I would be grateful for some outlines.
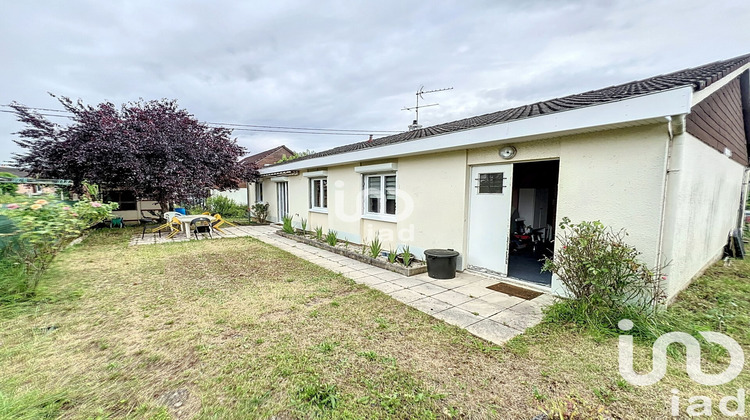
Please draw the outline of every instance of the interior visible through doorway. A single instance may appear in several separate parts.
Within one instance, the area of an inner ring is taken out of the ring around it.
[[[559,160],[513,164],[513,175],[512,202],[510,241],[508,261],[508,276],[546,286],[551,286],[551,272],[541,272],[544,257],[552,255],[554,247],[556,213],[559,171]]]

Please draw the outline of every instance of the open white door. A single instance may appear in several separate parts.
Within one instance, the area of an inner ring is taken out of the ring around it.
[[[507,276],[507,260],[508,256],[511,212],[512,180],[513,164],[496,164],[492,165],[475,166],[471,168],[468,234],[468,264],[474,267],[487,269]]]
[[[288,182],[277,182],[277,206],[278,222],[280,223],[283,218],[287,216],[289,212],[288,193]]]

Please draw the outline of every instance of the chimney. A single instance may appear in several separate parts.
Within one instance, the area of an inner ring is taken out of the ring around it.
[[[369,136],[368,142],[372,142],[373,138],[373,136],[371,133]]]
[[[417,130],[422,128],[422,126],[418,124],[417,120],[416,119],[412,121],[414,122],[408,126],[410,132],[411,131]]]

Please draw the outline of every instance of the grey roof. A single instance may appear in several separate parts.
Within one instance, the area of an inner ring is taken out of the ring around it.
[[[9,173],[17,177],[23,178],[28,177],[28,174],[20,169],[15,167],[5,166],[0,166],[0,172],[4,172]]]
[[[623,84],[526,105],[410,131],[366,141],[349,144],[298,158],[294,162],[320,157],[334,155],[364,149],[388,145],[417,139],[516,120],[612,102],[646,94],[654,93],[684,86],[691,86],[695,92],[703,89],[750,61],[750,54],[737,57],[675,72]]]

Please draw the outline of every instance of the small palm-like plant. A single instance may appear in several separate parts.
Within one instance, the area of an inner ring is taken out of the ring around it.
[[[336,246],[338,240],[337,236],[337,232],[333,230],[329,230],[326,236],[326,243],[331,246]]]
[[[378,235],[376,234],[374,239],[370,242],[369,247],[369,251],[370,255],[372,258],[376,258],[379,256],[382,249],[382,244],[379,239]]]
[[[388,252],[388,261],[392,264],[394,264],[396,260],[397,254],[397,253],[395,250],[391,249]]]
[[[307,232],[307,219],[303,218],[301,218],[301,225],[302,233],[304,236]]]
[[[314,228],[315,234],[315,239],[319,241],[322,241],[323,239],[323,228],[320,226],[318,226]]]
[[[282,217],[282,228],[283,232],[291,234],[295,234],[295,230],[292,224],[293,217],[288,215]]]
[[[410,251],[410,249],[408,245],[403,247],[402,258],[404,266],[408,267],[411,262],[413,259],[413,255]]]

